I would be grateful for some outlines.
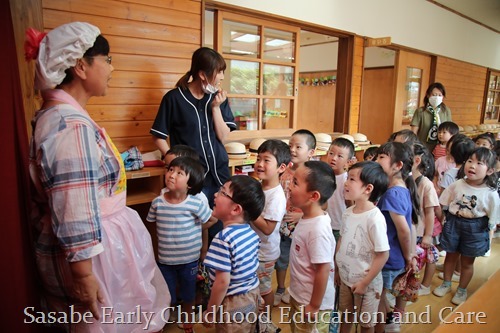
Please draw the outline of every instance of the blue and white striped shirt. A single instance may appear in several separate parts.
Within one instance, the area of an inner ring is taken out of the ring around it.
[[[199,259],[202,242],[201,224],[208,221],[212,212],[208,205],[197,197],[190,195],[183,202],[176,204],[169,203],[164,199],[165,188],[158,197],[153,200],[147,218],[147,222],[156,222],[158,241],[158,259],[160,263],[168,265],[174,265],[190,263]]]
[[[259,281],[256,274],[259,263],[258,259],[259,243],[259,237],[247,223],[227,226],[216,235],[211,244],[204,262],[209,271],[210,278],[213,282],[215,279],[215,271],[230,272],[230,283],[226,295],[234,295],[243,294],[258,287]]]

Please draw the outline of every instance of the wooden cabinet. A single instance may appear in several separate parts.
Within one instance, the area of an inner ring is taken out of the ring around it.
[[[164,181],[165,167],[148,167],[135,171],[130,171],[126,173],[127,179],[127,198],[126,203],[128,206],[141,204],[145,203],[149,203],[160,194],[161,189],[164,187]]]
[[[500,115],[500,72],[490,71],[489,79],[487,83],[485,94],[484,111],[484,123],[498,123]]]

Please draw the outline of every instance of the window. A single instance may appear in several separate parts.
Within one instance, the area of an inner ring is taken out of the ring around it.
[[[495,123],[499,122],[500,112],[500,72],[490,71],[485,92],[484,111],[484,123]]]
[[[403,124],[406,125],[410,124],[412,118],[419,105],[421,85],[422,75],[422,69],[410,67],[407,67],[406,84],[406,89],[407,93],[406,98],[406,106],[403,112]]]
[[[298,77],[297,55],[298,51],[297,39],[300,29],[296,27],[261,20],[236,14],[219,11],[216,16],[212,11],[207,10],[205,14],[205,45],[212,47],[222,54],[226,61],[227,66],[222,84],[223,89],[227,91],[230,105],[240,130],[288,129],[293,128],[297,100],[296,96]]]

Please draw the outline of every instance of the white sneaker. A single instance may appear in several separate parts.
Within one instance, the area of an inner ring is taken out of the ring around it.
[[[394,316],[391,322],[385,325],[385,331],[386,333],[390,333],[394,332],[396,333],[400,332],[401,328],[400,314],[395,312],[394,315]]]
[[[281,303],[283,295],[284,295],[284,291],[283,293],[279,293],[277,291],[274,295],[274,299],[273,306],[277,306]]]
[[[288,288],[287,288],[283,296],[282,297],[281,301],[286,304],[289,304],[290,302],[290,296]]]
[[[451,286],[445,286],[444,283],[434,289],[433,294],[439,297],[442,297],[451,291]]]
[[[467,291],[464,291],[462,292],[458,290],[457,291],[451,301],[452,303],[456,305],[460,305],[462,303],[466,301],[467,297]]]
[[[391,322],[391,323],[385,325],[385,332],[388,333],[399,333],[401,328],[399,323],[395,323]]]
[[[430,286],[428,287],[424,287],[426,286],[421,285],[419,291],[418,290],[418,295],[421,296],[429,295],[430,293]]]
[[[459,282],[460,280],[460,275],[455,273],[454,271],[452,277],[451,281],[454,282]],[[444,272],[440,272],[438,275],[438,276],[440,279],[444,280]]]

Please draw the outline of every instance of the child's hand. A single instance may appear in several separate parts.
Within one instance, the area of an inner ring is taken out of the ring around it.
[[[359,295],[363,295],[366,293],[367,289],[367,285],[362,281],[358,281],[352,285],[351,289],[353,293],[354,294]]]
[[[201,318],[203,326],[209,328],[213,327],[214,323],[214,315],[213,311],[211,311],[205,310],[202,315],[202,318]]]
[[[310,321],[311,322],[315,320],[318,312],[319,312],[319,308],[314,307],[310,304],[309,304],[305,306],[304,311],[304,317],[306,321]]]
[[[421,244],[420,244],[422,248],[427,248],[431,247],[432,243],[432,236],[425,236],[425,234],[422,238]]]
[[[297,223],[302,216],[304,214],[301,212],[287,212],[284,217],[283,220],[289,224],[294,225]]]

